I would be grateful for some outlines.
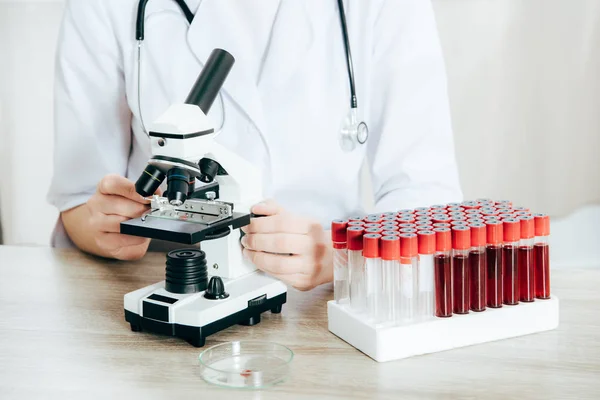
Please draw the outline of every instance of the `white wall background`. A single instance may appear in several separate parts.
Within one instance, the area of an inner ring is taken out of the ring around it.
[[[506,197],[553,215],[554,265],[600,264],[600,207],[580,207],[600,201],[600,111],[600,31],[600,0],[434,0],[440,33],[447,59],[457,150],[466,197]],[[5,243],[47,245],[57,214],[44,200],[51,176],[52,138],[52,95],[54,51],[63,5],[62,0],[0,0],[0,172],[0,206]],[[588,252],[581,251],[586,240]]]

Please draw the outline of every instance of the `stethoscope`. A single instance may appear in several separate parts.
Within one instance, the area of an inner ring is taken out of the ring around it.
[[[369,130],[367,125],[364,121],[360,121],[358,114],[358,102],[356,92],[354,73],[354,68],[352,58],[343,0],[337,0],[344,42],[351,96],[350,101],[350,111],[342,123],[339,139],[340,145],[343,151],[350,152],[360,145],[364,145],[367,141],[369,134]],[[143,119],[141,111],[141,92],[140,88],[141,78],[141,60],[142,44],[144,40],[145,32],[144,24],[145,20],[145,12],[146,6],[149,0],[139,0],[136,24],[136,39],[138,42],[138,109],[143,129],[148,135]],[[185,0],[174,0],[180,8],[190,25],[193,21],[194,15],[185,2]],[[217,133],[221,131],[225,122],[225,109],[223,100],[221,95],[219,95],[221,106],[223,111],[220,128],[216,130]]]

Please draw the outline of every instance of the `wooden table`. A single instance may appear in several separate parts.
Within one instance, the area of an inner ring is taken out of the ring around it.
[[[253,327],[234,327],[208,338],[207,347],[225,341],[245,339],[276,341],[290,347],[295,353],[291,377],[287,382],[268,390],[252,392],[224,389],[208,385],[200,378],[198,363],[199,350],[178,339],[131,332],[123,316],[123,294],[162,280],[164,272],[164,254],[150,254],[142,261],[130,263],[99,260],[74,251],[60,251],[43,248],[0,247],[0,399],[44,398],[181,399],[282,399],[374,398],[399,399],[495,398],[500,399],[600,399],[600,270],[566,270],[553,272],[553,291],[561,300],[561,326],[554,331],[382,364],[378,364],[327,331],[326,303],[332,296],[331,285],[326,285],[306,294],[291,290],[282,315],[264,314],[261,323]]]

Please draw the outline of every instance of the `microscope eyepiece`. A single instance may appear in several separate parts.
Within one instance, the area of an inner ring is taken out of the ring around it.
[[[188,171],[180,168],[171,168],[167,174],[167,182],[168,186],[167,193],[167,197],[170,203],[175,206],[180,206],[185,202],[188,196],[190,183],[191,181],[193,184],[193,178]]]
[[[155,166],[149,164],[143,172],[137,181],[135,185],[137,193],[144,197],[148,197],[153,195],[165,179],[165,174]]]

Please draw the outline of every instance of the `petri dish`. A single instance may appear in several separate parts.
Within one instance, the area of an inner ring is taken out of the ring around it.
[[[201,375],[206,382],[219,386],[231,388],[260,389],[272,386],[285,381],[290,372],[290,364],[294,355],[291,349],[278,343],[254,341],[234,341],[213,346],[202,352],[199,356]]]

